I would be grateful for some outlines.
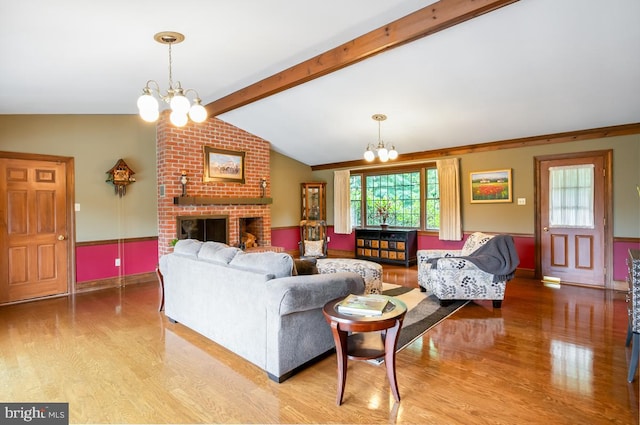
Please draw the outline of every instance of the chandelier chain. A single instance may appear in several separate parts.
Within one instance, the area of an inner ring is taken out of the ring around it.
[[[168,43],[169,49],[168,48],[169,60],[169,89],[172,90],[173,88],[172,69],[172,44],[174,43]]]

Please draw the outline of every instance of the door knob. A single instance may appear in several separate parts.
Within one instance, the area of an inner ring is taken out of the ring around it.
[[[62,241],[66,239],[64,235],[60,235],[56,238],[60,241]]]
[[[550,231],[549,230],[549,228],[545,226],[544,228],[543,226],[543,230],[546,232]]]

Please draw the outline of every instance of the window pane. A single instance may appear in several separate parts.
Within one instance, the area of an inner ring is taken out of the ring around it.
[[[351,223],[353,227],[358,227],[362,225],[361,221],[362,213],[361,215],[362,207],[362,175],[350,175],[350,203]]]
[[[416,228],[420,226],[420,186],[414,182],[419,182],[420,172],[412,172],[366,176],[365,182],[366,186],[366,225],[378,225],[383,223],[383,217],[379,214],[381,205],[386,205],[388,214],[387,224],[394,227],[409,227]]]
[[[425,225],[426,229],[436,230],[439,229],[440,213],[440,208],[439,189],[437,169],[435,168],[427,168],[425,174],[426,184],[425,195],[426,193],[425,206]]]
[[[573,166],[549,167],[549,227],[571,227],[594,228],[594,166],[590,164]]]

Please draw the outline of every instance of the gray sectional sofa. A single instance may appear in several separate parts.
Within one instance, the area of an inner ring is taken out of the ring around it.
[[[165,313],[168,318],[192,329],[235,353],[266,371],[270,379],[280,383],[309,363],[321,357],[335,347],[331,331],[322,314],[322,308],[328,301],[351,293],[360,294],[364,292],[364,282],[360,275],[348,272],[329,274],[296,275],[293,258],[285,253],[266,252],[248,253],[221,243],[180,240],[174,248],[174,252],[160,257],[160,270],[163,276],[165,296]]]

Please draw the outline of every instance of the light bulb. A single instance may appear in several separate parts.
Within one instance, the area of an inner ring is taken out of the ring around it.
[[[364,154],[364,159],[369,162],[373,161],[375,159],[375,155],[373,151],[368,148],[367,149]]]
[[[172,111],[170,115],[170,120],[172,124],[178,127],[181,127],[187,124],[188,120],[186,113],[179,113],[175,111]]]
[[[157,111],[159,107],[157,99],[147,92],[146,92],[138,98],[137,103],[140,113],[145,112],[153,111],[153,110]]]
[[[186,115],[190,108],[190,104],[189,100],[178,91],[171,99],[170,104],[172,111],[182,114]]]
[[[398,153],[395,149],[395,146],[392,146],[390,151],[388,153],[388,157],[390,160],[394,160],[397,159],[398,155]]]
[[[388,152],[386,148],[383,147],[378,149],[377,150],[378,155],[383,162],[386,162],[384,161],[388,160]]]
[[[150,109],[146,110],[140,110],[139,114],[142,119],[147,122],[154,122],[158,119],[159,115],[159,113],[158,109]]]
[[[188,114],[192,121],[197,122],[195,123],[200,123],[204,122],[207,118],[207,112],[205,108],[200,104],[197,99],[191,107]]]

